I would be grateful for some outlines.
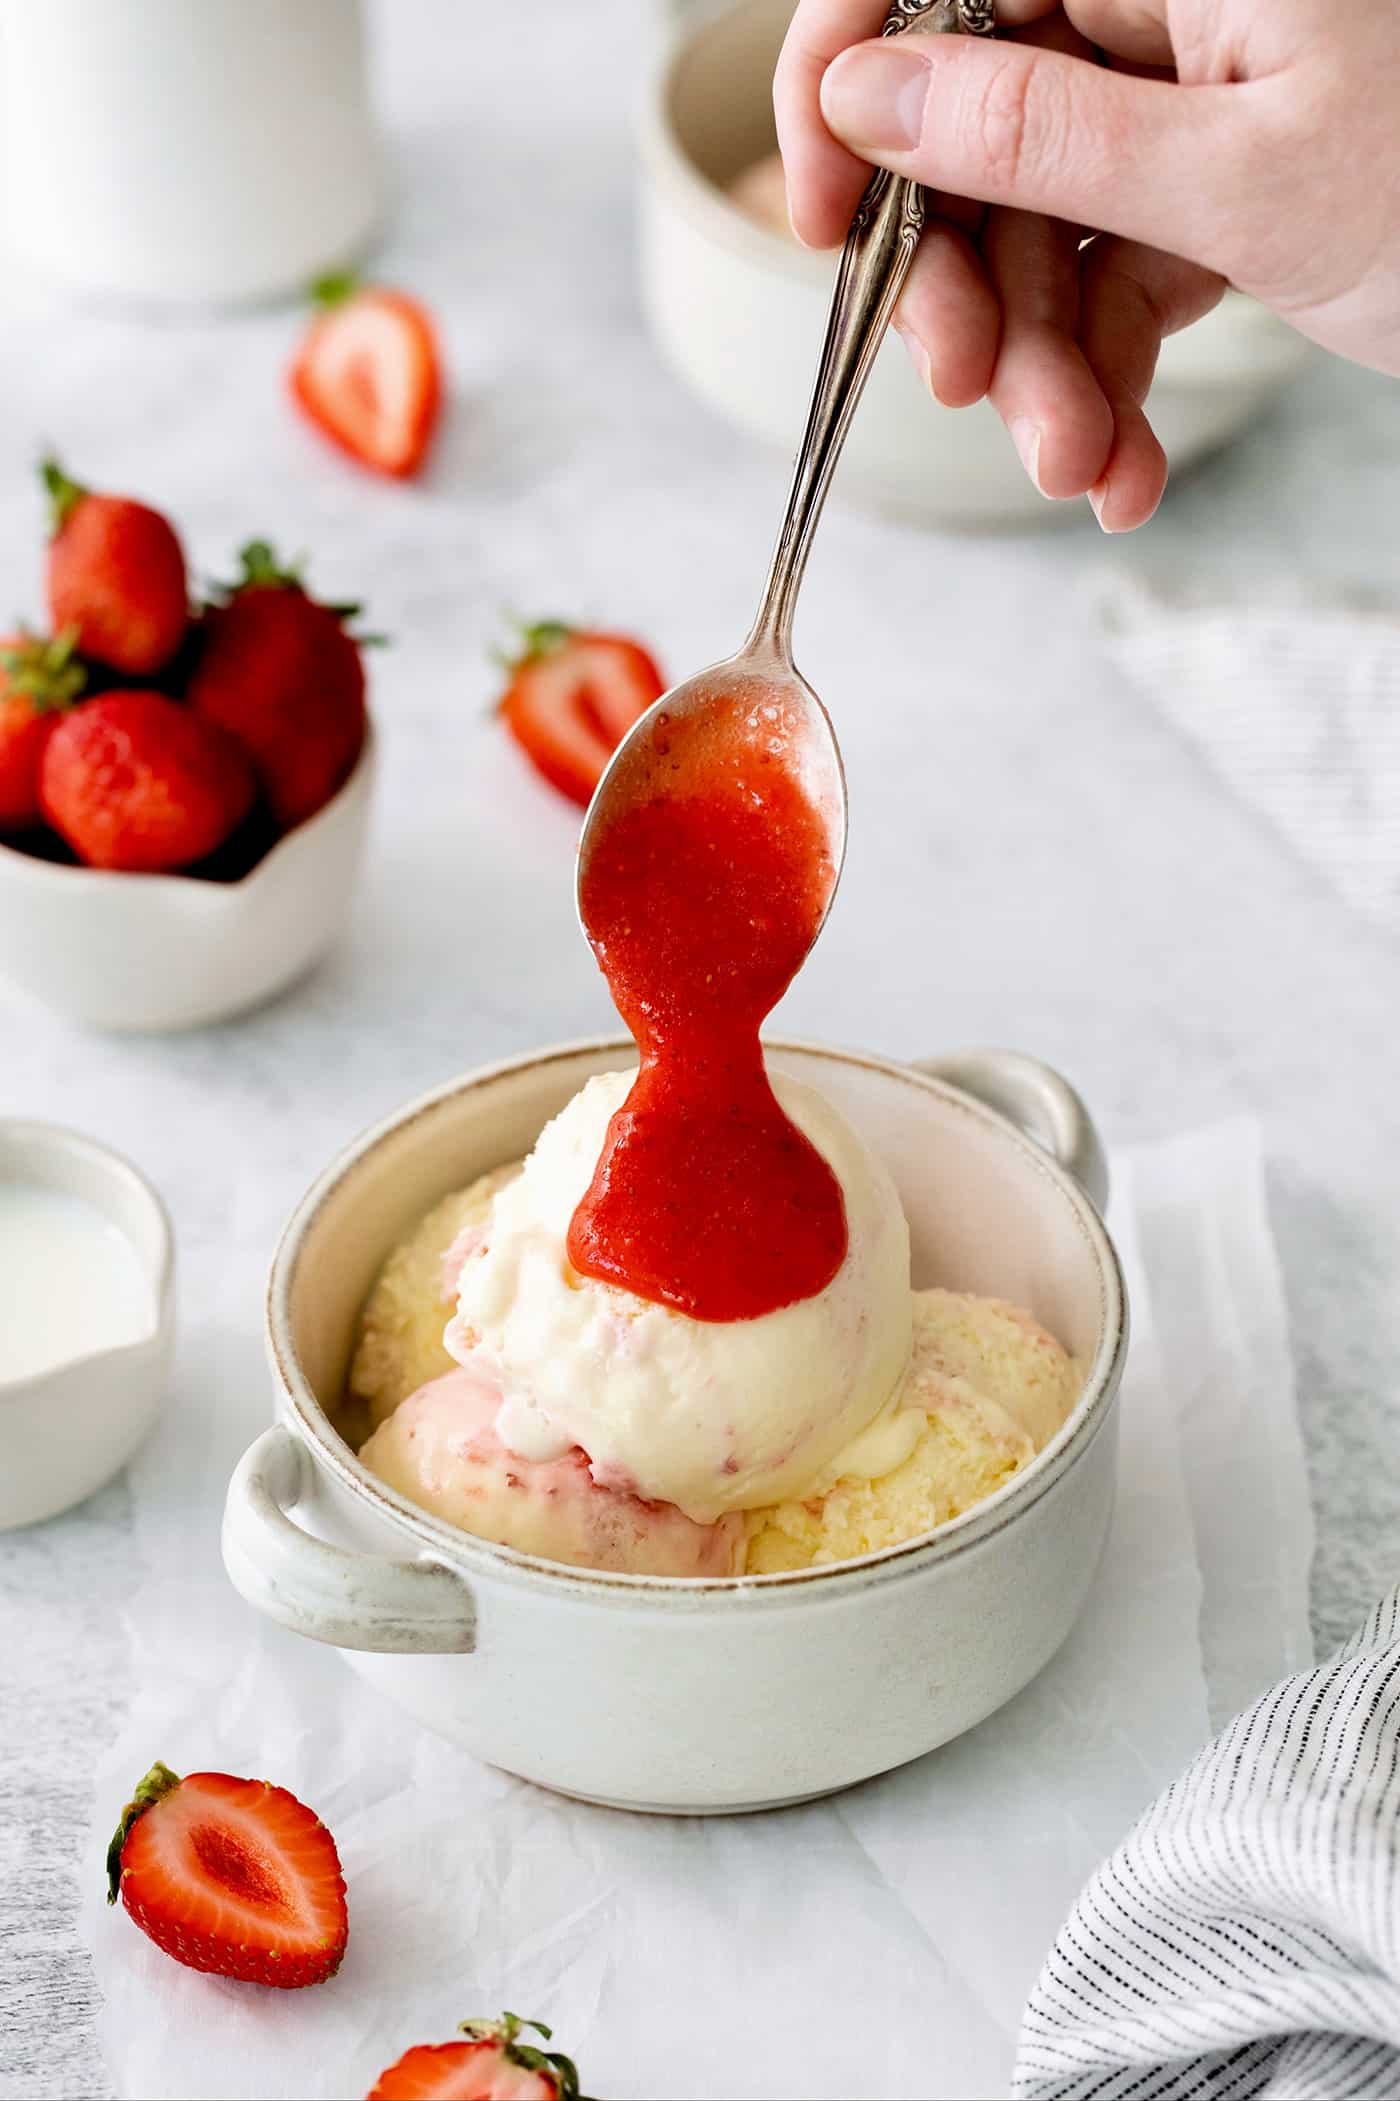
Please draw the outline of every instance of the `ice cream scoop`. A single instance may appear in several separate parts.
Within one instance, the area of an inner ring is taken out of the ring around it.
[[[381,1480],[436,1516],[495,1543],[567,1565],[663,1576],[726,1577],[743,1571],[746,1531],[742,1518],[730,1517],[712,1525],[697,1525],[672,1504],[653,1502],[594,1482],[586,1453],[576,1447],[546,1461],[522,1462],[503,1443],[496,1428],[501,1396],[479,1369],[459,1368],[424,1386],[406,1400],[362,1447],[361,1458]]]
[[[457,1316],[447,1331],[447,1346],[461,1362],[480,1369],[504,1397],[498,1428],[503,1442],[523,1459],[557,1459],[577,1445],[588,1453],[597,1482],[676,1505],[698,1523],[813,1489],[845,1470],[884,1472],[905,1456],[918,1433],[918,1420],[897,1407],[912,1341],[908,1228],[891,1175],[851,1127],[817,1092],[778,1073],[772,1076],[778,1102],[835,1177],[844,1200],[849,1246],[836,1274],[821,1292],[759,1318],[720,1323],[701,1320],[577,1273],[568,1256],[569,1221],[592,1176],[604,1134],[632,1084],[632,1074],[621,1072],[595,1077],[546,1128],[519,1176],[497,1192],[485,1230],[462,1266]]]
[[[386,1261],[364,1307],[348,1388],[367,1411],[369,1428],[378,1428],[409,1395],[452,1370],[455,1362],[443,1343],[444,1329],[455,1311],[458,1281],[467,1254],[481,1243],[495,1191],[518,1172],[518,1162],[485,1175],[437,1203]]]
[[[769,1574],[855,1559],[930,1533],[984,1501],[1019,1473],[1063,1427],[1082,1386],[1082,1371],[1055,1338],[1022,1309],[998,1300],[933,1288],[914,1296],[914,1354],[902,1402],[920,1418],[919,1440],[902,1464],[875,1480],[848,1473],[819,1498],[792,1499],[751,1517],[746,1566],[748,1574]]]

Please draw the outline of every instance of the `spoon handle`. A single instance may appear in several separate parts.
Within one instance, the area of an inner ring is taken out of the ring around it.
[[[795,467],[787,511],[748,648],[773,650],[785,661],[790,660],[793,615],[812,539],[849,426],[909,271],[924,224],[927,197],[921,185],[881,169],[875,173],[855,214],[840,262],[808,422]],[[892,0],[883,34],[993,33],[993,0]]]

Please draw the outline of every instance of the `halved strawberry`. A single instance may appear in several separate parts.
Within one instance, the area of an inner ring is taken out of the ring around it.
[[[505,2013],[498,2021],[471,2021],[461,2024],[461,2033],[473,2039],[466,2042],[414,2047],[381,2074],[367,2101],[579,2101],[578,2073],[571,2060],[559,2053],[547,2053],[517,2040],[522,2028],[532,2028],[547,2041],[552,2036],[549,2027]]]
[[[509,730],[539,772],[565,795],[586,807],[609,758],[636,721],[666,691],[666,683],[651,655],[638,643],[622,636],[578,630],[558,621],[544,621],[523,629],[521,652],[508,662],[510,682],[499,708]]]
[[[164,1951],[191,1968],[287,1990],[317,1983],[335,1974],[345,1951],[348,1929],[344,1882],[334,1839],[313,1813],[282,1787],[212,1772],[179,1777],[158,1762],[141,1782],[126,1809],[108,1854],[109,1902],[121,1900],[136,1923]]]
[[[314,290],[321,311],[303,341],[289,374],[292,395],[311,420],[348,454],[370,468],[394,477],[410,477],[423,462],[435,427],[442,396],[441,368],[434,326],[423,305],[403,294],[379,287],[358,287],[351,276],[324,279]]]

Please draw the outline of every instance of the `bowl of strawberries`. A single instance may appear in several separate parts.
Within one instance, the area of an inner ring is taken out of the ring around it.
[[[321,603],[262,540],[247,544],[237,580],[193,607],[182,546],[169,520],[141,502],[86,490],[50,459],[43,468],[53,516],[46,571],[47,633],[19,632],[0,645],[0,976],[76,1023],[113,1030],[175,1030],[218,1021],[270,998],[309,970],[343,929],[367,833],[373,761],[362,642],[350,629],[358,607]]]

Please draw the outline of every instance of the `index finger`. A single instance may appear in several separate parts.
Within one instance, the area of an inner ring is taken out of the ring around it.
[[[789,213],[795,234],[808,247],[831,247],[844,238],[871,170],[830,135],[820,112],[820,83],[829,63],[850,45],[879,34],[888,13],[887,0],[800,0],[783,45],[774,78],[774,107],[787,184]]]
[[[845,48],[882,32],[890,0],[800,0],[783,44],[774,79],[774,106],[793,231],[806,246],[831,247],[843,240],[870,174],[870,167],[832,137],[820,112],[820,85],[827,67]],[[1059,0],[1000,0],[997,17],[1005,25],[1020,25],[1053,12]]]

